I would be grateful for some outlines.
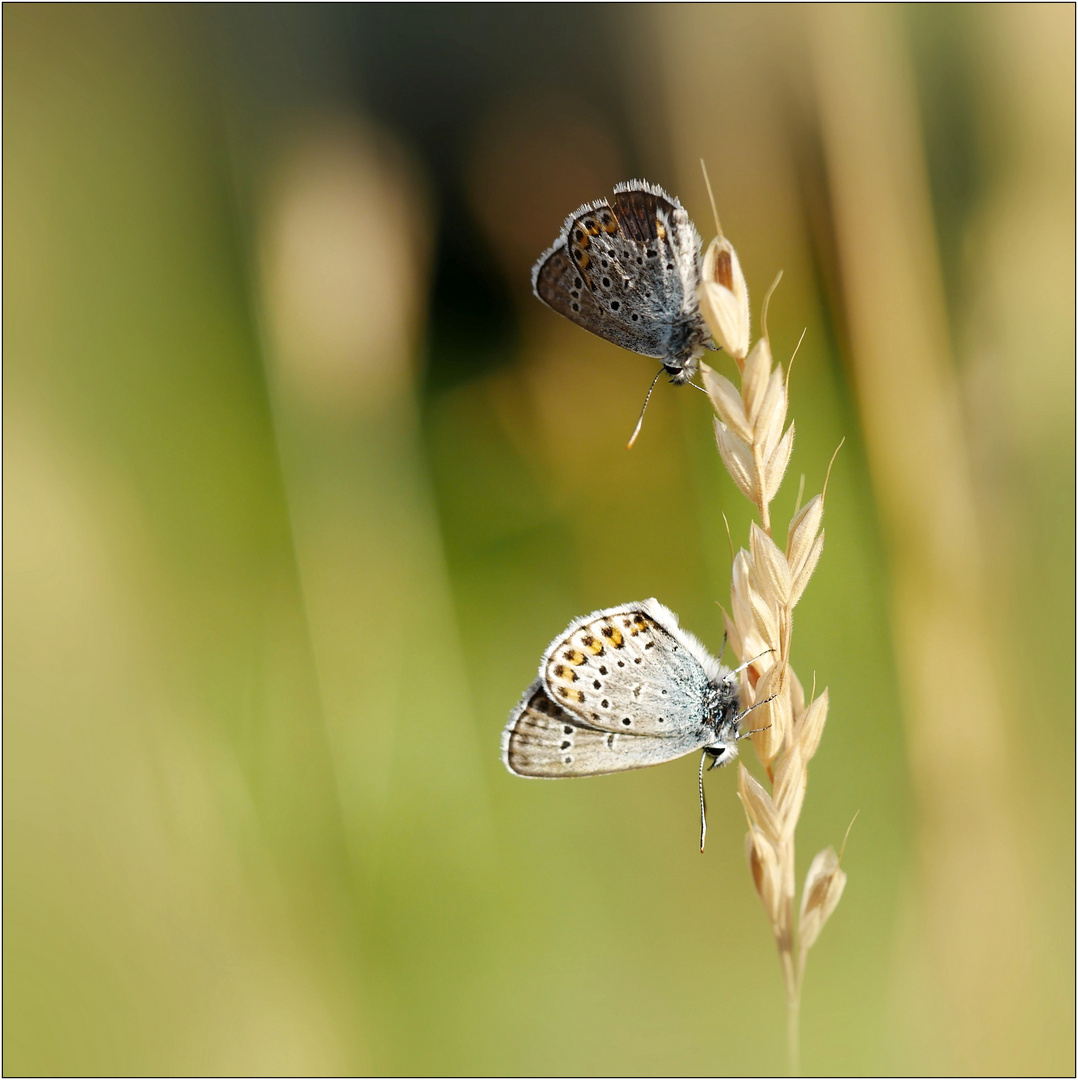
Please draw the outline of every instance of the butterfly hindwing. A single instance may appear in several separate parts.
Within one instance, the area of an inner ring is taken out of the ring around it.
[[[637,282],[625,275],[607,235],[595,221],[595,207],[589,204],[576,212],[555,244],[536,265],[533,275],[535,294],[556,311],[587,330],[630,351],[660,359],[666,355],[667,349],[663,322],[657,317],[662,311],[657,297],[650,311],[645,305],[647,289],[637,290]],[[609,207],[603,202],[600,207],[614,220]],[[585,227],[588,222],[595,236]]]
[[[540,678],[531,685],[511,715],[502,740],[502,758],[509,770],[520,776],[553,778],[599,775],[641,768],[675,759],[703,745],[690,733],[684,733],[680,738],[625,734],[599,730],[582,723],[577,717],[550,699]]]
[[[661,234],[669,230],[669,225],[677,211],[682,209],[680,202],[659,188],[641,181],[633,181],[617,185],[614,190],[614,209],[623,232],[628,239],[641,244],[647,244],[660,239],[667,240]]]
[[[625,235],[646,248],[651,275],[662,282],[665,311],[680,312],[683,317],[700,317],[696,293],[700,278],[701,243],[700,236],[679,201],[655,185],[642,181],[631,181],[615,186],[614,206]]]

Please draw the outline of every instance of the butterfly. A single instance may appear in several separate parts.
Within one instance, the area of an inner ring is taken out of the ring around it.
[[[567,218],[558,238],[533,266],[532,281],[534,295],[557,312],[600,337],[639,354],[659,359],[675,385],[691,382],[705,349],[715,347],[698,305],[697,292],[701,277],[701,238],[680,202],[660,187],[639,179],[616,185],[612,203],[604,199],[584,204]]]
[[[556,778],[600,775],[656,765],[700,750],[701,851],[705,828],[702,774],[706,757],[712,766],[729,763],[738,755],[739,725],[746,712],[741,709],[737,675],[710,655],[699,640],[679,626],[677,616],[654,598],[594,612],[572,622],[548,647],[539,665],[539,674],[511,713],[502,736],[502,760],[510,772],[523,777]]]

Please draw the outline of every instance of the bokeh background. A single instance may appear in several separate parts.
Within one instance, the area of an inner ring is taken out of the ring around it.
[[[776,513],[789,517],[801,475],[818,492],[834,447],[845,436],[828,488],[827,549],[798,613],[792,660],[804,680],[830,686],[831,712],[798,831],[801,869],[861,811],[845,853],[848,891],[809,959],[802,1015],[806,1072],[1072,1074],[1074,1069],[1074,6],[458,5],[4,5],[4,434],[5,438],[4,1069],[5,1073],[768,1074],[784,1068],[782,986],[776,952],[748,875],[733,771],[711,773],[709,850],[696,852],[695,759],[600,780],[536,783],[510,777],[498,761],[499,732],[549,640],[579,613],[655,594],[717,651],[731,563],[723,514],[742,543],[750,515],[719,465],[705,397],[660,384],[635,449],[623,449],[655,365],[589,337],[530,296],[529,267],[574,207],[637,175],[677,192],[707,239],[714,233],[698,159],[708,161],[722,218],[757,300],[782,268],[768,323],[783,361],[806,330],[790,383],[799,441]]]

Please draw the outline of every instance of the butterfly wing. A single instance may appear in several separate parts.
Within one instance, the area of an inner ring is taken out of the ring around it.
[[[654,289],[662,295],[665,309],[669,311],[696,310],[696,291],[699,281],[700,237],[680,202],[659,187],[643,181],[631,181],[615,186],[613,208],[619,222],[621,234],[646,251],[642,263],[636,251],[636,270],[645,288]]]
[[[554,310],[596,335],[630,351],[662,360],[669,351],[667,341],[668,333],[664,325],[661,293],[637,286],[637,282],[625,278],[607,242],[593,242],[584,226],[597,206],[610,214],[610,207],[604,203],[589,204],[577,211],[553,246],[538,261],[533,271],[533,287],[536,295]],[[587,251],[580,235],[582,229],[591,251]]]
[[[660,359],[665,355],[666,345],[660,329],[653,320],[646,320],[638,310],[635,323],[623,298],[613,298],[619,307],[611,310],[608,296],[599,297],[596,284],[592,277],[590,255],[586,266],[578,267],[573,260],[573,253],[567,241],[567,234],[563,233],[536,264],[533,270],[533,288],[535,295],[555,311],[592,333],[621,347],[640,354]],[[591,208],[583,207],[577,214]]]
[[[675,615],[653,599],[598,611],[575,621],[548,649],[540,665],[540,678],[552,699],[586,725],[603,731],[654,737],[680,739],[687,736],[705,746],[710,731],[705,726],[705,707],[713,681],[721,677],[719,665],[694,638],[679,629]]]
[[[582,723],[578,717],[560,706],[548,696],[542,680],[538,679],[528,689],[510,717],[502,737],[502,757],[507,769],[518,775],[528,777],[557,778],[599,775],[641,768],[675,759],[701,747],[704,743],[692,732],[684,732],[678,737],[660,737],[600,730]]]
[[[604,200],[582,206],[568,218],[555,244],[539,259],[533,270],[533,287],[536,295],[553,309],[593,333],[620,346],[662,360],[675,368],[684,367],[698,344],[709,337],[695,298],[699,274],[700,239],[682,206],[659,188],[638,180],[616,187],[613,205]]]

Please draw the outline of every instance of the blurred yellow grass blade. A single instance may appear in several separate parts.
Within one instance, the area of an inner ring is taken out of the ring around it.
[[[198,77],[177,8],[28,7],[5,13],[5,299],[4,1072],[16,1074],[231,1074],[356,1072],[367,1068],[365,1020],[340,969],[350,950],[336,806],[326,795],[327,755],[318,725],[268,416],[230,230],[218,151],[199,107]]]
[[[465,667],[420,439],[415,380],[426,272],[423,248],[429,229],[424,191],[398,149],[343,113],[306,118],[303,128],[281,134],[259,204],[260,301],[270,362],[272,399],[306,611],[345,823],[363,890],[371,890],[381,869],[418,865],[425,857],[446,860],[459,870],[478,854],[473,841],[489,824]],[[433,836],[428,829],[451,804],[456,816],[452,835]]]
[[[1026,869],[1019,855],[1007,760],[1004,696],[988,635],[990,603],[948,325],[913,87],[896,8],[820,5],[807,13],[857,391],[863,431],[890,553],[892,609],[911,765],[925,823],[921,838],[933,976],[942,982],[939,1037],[951,1045],[956,1069],[995,1069],[1016,1035],[1013,990],[1027,961],[1028,929],[1022,882]]]

